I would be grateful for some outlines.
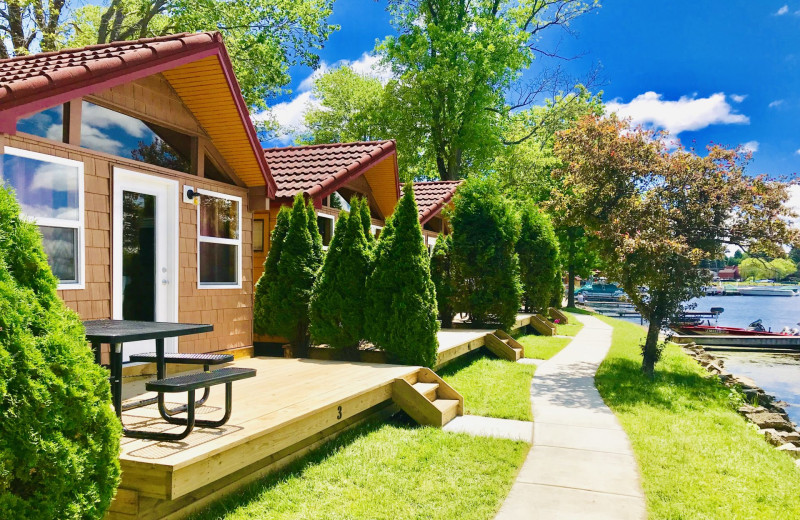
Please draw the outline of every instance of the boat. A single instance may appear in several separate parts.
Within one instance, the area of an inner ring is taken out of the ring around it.
[[[786,327],[780,332],[773,332],[764,328],[761,319],[751,323],[747,328],[733,327],[728,327],[712,325],[688,324],[677,324],[673,326],[674,330],[682,334],[689,335],[711,335],[718,336],[723,335],[746,336],[776,337],[781,336],[795,336],[799,333],[796,328],[793,330]]]
[[[779,296],[784,297],[797,296],[798,292],[797,288],[785,286],[753,286],[749,287],[739,287],[738,293],[744,296]]]
[[[591,283],[583,286],[575,291],[575,295],[582,294],[586,302],[617,302],[622,300],[625,298],[625,294],[615,283]]]

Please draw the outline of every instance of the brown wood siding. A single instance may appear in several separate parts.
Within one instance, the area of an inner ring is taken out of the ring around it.
[[[179,321],[210,323],[214,325],[214,332],[179,339],[180,352],[201,353],[230,349],[252,345],[252,295],[253,291],[252,214],[249,210],[246,189],[107,154],[22,134],[14,136],[0,134],[0,144],[7,146],[84,162],[85,208],[85,289],[59,291],[60,297],[85,320],[111,318],[112,278],[111,268],[112,228],[111,217],[112,171],[115,166],[138,172],[178,180],[181,194],[185,183],[196,188],[242,197],[242,287],[238,289],[198,289],[197,254],[197,211],[195,206],[180,202],[179,305]]]

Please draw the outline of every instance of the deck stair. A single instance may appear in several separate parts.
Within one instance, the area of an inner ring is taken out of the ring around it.
[[[419,424],[438,427],[442,427],[456,417],[463,415],[463,397],[431,370],[426,368],[421,368],[417,374],[409,377],[396,379],[393,383],[392,392],[392,398],[397,405]]]
[[[530,324],[538,334],[545,336],[551,336],[555,335],[556,329],[555,325],[550,322],[540,314],[533,314],[531,318]]]
[[[561,324],[567,324],[569,320],[567,315],[561,310],[554,307],[550,307],[548,311],[550,318],[554,320],[558,319]]]
[[[487,335],[485,339],[485,345],[489,350],[502,359],[514,362],[524,357],[524,347],[507,333],[501,330],[498,330],[493,333]]]

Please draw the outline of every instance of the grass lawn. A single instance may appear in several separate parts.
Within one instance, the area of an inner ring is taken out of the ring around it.
[[[530,387],[536,366],[526,365],[489,357],[479,350],[455,360],[437,372],[444,380],[464,396],[465,414],[531,421]]]
[[[734,410],[741,398],[712,378],[675,345],[668,346],[661,361],[657,364],[655,381],[648,381],[641,373],[640,341],[644,334],[643,329],[635,324],[598,316],[614,327],[612,348],[596,375],[596,384],[606,403],[616,414],[631,439],[642,474],[650,519],[741,519],[800,518],[800,471],[789,457],[775,450]]]
[[[334,519],[360,520],[442,519],[491,520],[508,492],[529,448],[527,443],[447,433],[437,429],[412,426],[398,422],[388,424],[370,422],[346,433],[278,473],[268,476],[191,517],[195,520]]]
[[[569,336],[573,337],[583,328],[583,324],[576,319],[572,316],[570,316],[569,323],[565,324],[556,324],[556,333],[559,335]]]
[[[552,337],[533,335],[528,335],[517,338],[520,343],[525,347],[525,358],[544,359],[549,359],[559,352],[571,342],[571,338],[557,337]]]

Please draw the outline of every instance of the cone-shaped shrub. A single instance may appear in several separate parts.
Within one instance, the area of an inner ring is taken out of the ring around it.
[[[322,267],[325,251],[324,252],[322,237],[319,231],[316,212],[313,204],[310,200],[306,208],[307,214],[307,225],[312,241],[313,262],[317,265],[317,271]]]
[[[363,203],[357,198],[351,201],[351,211],[349,215],[342,212],[337,223],[332,243],[315,286],[311,306],[311,330],[314,341],[318,343],[325,343],[335,348],[348,349],[355,352],[360,341],[365,338],[364,327],[365,323],[364,302],[366,295],[366,280],[370,262],[370,256],[359,210]]]
[[[56,293],[57,281],[50,271],[37,229],[34,225],[20,219],[18,205],[11,194],[0,186],[0,515],[4,520],[31,519],[101,519],[108,508],[119,480],[120,470],[118,459],[121,427],[112,409],[108,373],[94,362],[91,350],[87,345],[82,324],[77,315],[65,306]]]
[[[374,248],[376,241],[372,231],[372,224],[368,201],[364,198],[359,208],[359,212],[364,230],[364,234],[366,239],[368,248],[371,250]]]
[[[453,200],[454,207],[451,220],[453,242],[452,253],[457,271],[462,280],[456,299],[456,312],[467,312],[474,323],[498,325],[502,328],[509,328],[514,324],[521,302],[521,288],[519,280],[519,265],[515,247],[519,232],[518,219],[510,202],[503,197],[491,180],[473,178],[467,180],[456,193]]]
[[[278,267],[285,239],[291,219],[291,210],[284,206],[279,211],[270,239],[270,246],[267,257],[264,263],[264,270],[256,285],[256,289],[254,301],[254,332],[258,334],[277,334],[274,318],[275,314],[273,310],[279,307],[280,296],[275,289],[277,285],[279,275]]]
[[[386,351],[393,360],[405,364],[412,364],[432,367],[436,361],[438,345],[437,338],[438,325],[436,321],[437,308],[435,290],[431,279],[428,253],[424,245],[411,183],[406,183],[402,197],[378,240],[372,270],[367,282],[367,304],[365,310],[367,318],[367,338]]]
[[[269,311],[272,315],[271,321],[274,328],[269,333],[288,338],[298,356],[306,356],[309,343],[309,308],[313,285],[319,268],[319,259],[314,250],[314,243],[308,225],[308,211],[301,194],[294,199],[289,226],[282,247],[277,269],[278,275],[273,289],[277,295],[274,304]]]
[[[455,313],[453,301],[459,281],[455,273],[451,255],[452,243],[452,236],[448,235],[438,237],[430,260],[431,270],[431,277],[435,287],[438,311],[438,315],[444,328],[451,328]]]
[[[551,304],[555,294],[555,283],[560,288],[560,271],[558,243],[550,219],[535,206],[529,203],[523,205],[520,214],[521,219],[520,234],[516,247],[520,264],[520,276],[523,292],[523,301],[527,311],[532,312],[544,313]]]

